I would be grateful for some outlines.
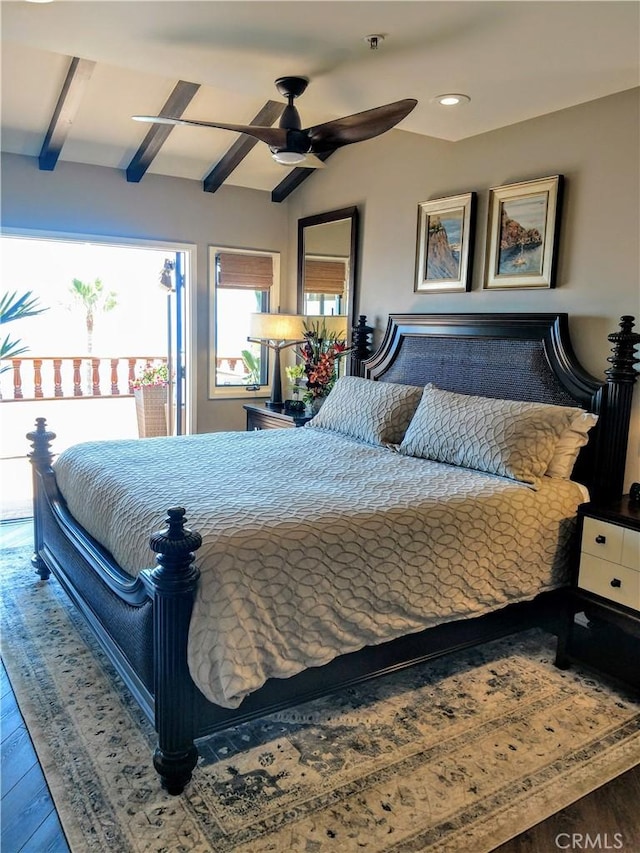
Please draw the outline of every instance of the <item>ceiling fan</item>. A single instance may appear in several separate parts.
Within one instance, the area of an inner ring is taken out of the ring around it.
[[[278,127],[251,125],[242,125],[184,119],[175,117],[138,115],[131,117],[138,121],[162,124],[208,127],[228,130],[249,135],[267,144],[275,161],[286,166],[318,168],[324,166],[316,154],[332,151],[340,147],[372,138],[390,130],[407,116],[417,104],[417,99],[405,99],[321,124],[303,129],[299,113],[292,101],[306,91],[309,80],[305,77],[286,76],[275,80],[276,89],[287,99],[287,104],[282,113]]]

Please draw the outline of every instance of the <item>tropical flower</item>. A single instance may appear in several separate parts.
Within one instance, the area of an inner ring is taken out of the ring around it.
[[[348,352],[345,340],[338,337],[335,332],[328,332],[324,323],[316,320],[310,327],[305,326],[305,341],[299,351],[302,361],[307,382],[307,389],[302,398],[307,403],[311,403],[315,398],[327,396],[337,379],[337,360]]]

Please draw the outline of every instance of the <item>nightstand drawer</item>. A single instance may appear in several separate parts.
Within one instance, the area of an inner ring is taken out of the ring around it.
[[[620,563],[622,555],[624,530],[621,526],[589,517],[585,517],[582,536],[581,551],[614,563]]]
[[[626,529],[624,531],[622,554],[620,562],[625,566],[640,572],[640,531],[636,530]]]
[[[578,586],[612,601],[640,611],[640,572],[593,556],[584,552],[581,557]]]

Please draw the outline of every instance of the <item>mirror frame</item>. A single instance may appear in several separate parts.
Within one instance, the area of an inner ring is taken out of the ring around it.
[[[350,242],[350,259],[348,281],[348,298],[345,314],[347,321],[347,342],[351,342],[352,330],[356,323],[358,315],[358,295],[356,289],[358,258],[359,232],[359,215],[357,205],[302,218],[298,220],[297,295],[297,310],[299,314],[303,313],[304,297],[304,288],[305,228],[322,224],[344,220],[350,220],[351,227]]]

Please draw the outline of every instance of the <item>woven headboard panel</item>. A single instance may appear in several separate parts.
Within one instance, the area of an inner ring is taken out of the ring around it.
[[[526,340],[474,339],[451,337],[408,336],[400,339],[396,359],[379,379],[392,382],[423,385],[432,382],[439,388],[464,394],[474,394],[487,397],[545,402],[560,405],[576,406],[576,401],[561,384],[546,359],[542,342]]]
[[[589,443],[581,452],[574,476],[586,485],[595,501],[619,497],[623,486],[632,389],[636,376],[634,346],[640,339],[632,330],[634,317],[621,318],[621,331],[608,336],[614,347],[606,380],[598,380],[583,369],[575,357],[568,332],[568,316],[563,314],[390,314],[385,335],[376,353],[363,364],[365,377],[376,380],[421,385],[431,382],[444,390],[496,398],[543,402],[584,408],[599,415],[598,426],[591,431]]]

